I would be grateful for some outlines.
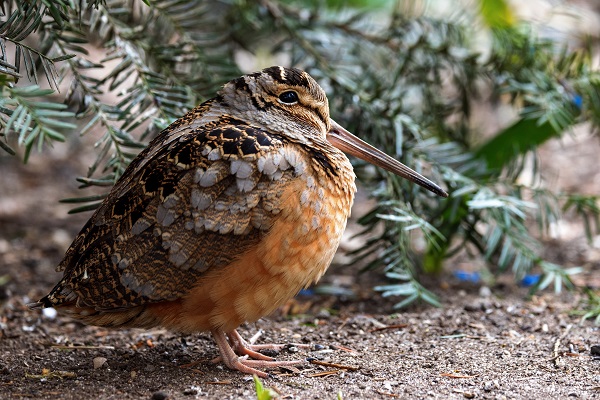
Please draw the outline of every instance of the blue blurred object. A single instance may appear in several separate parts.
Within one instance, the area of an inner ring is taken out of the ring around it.
[[[299,296],[313,296],[315,293],[313,289],[311,288],[306,288],[308,289],[303,289],[296,295]]]
[[[530,287],[536,285],[540,280],[542,275],[540,274],[527,274],[521,281],[521,285],[525,287]]]
[[[458,270],[460,271],[454,271],[453,274],[459,281],[462,281],[476,283],[480,281],[481,280],[480,273],[475,271],[476,272],[470,272],[462,270]]]
[[[572,99],[573,104],[580,110],[583,108],[583,99],[581,95],[575,94]]]

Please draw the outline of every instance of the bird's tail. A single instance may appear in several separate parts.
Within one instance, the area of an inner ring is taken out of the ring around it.
[[[39,300],[39,301],[27,304],[27,307],[31,309],[32,310],[41,310],[41,309],[53,307],[53,305],[50,299],[49,300],[49,296],[46,296]]]
[[[68,305],[76,301],[76,295],[70,289],[65,287],[61,281],[51,290],[49,294],[45,296],[36,302],[27,304],[28,307],[33,310],[40,310],[46,308],[55,307],[64,305]]]

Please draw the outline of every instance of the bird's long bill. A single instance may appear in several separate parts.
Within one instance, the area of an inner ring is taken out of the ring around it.
[[[335,147],[345,152],[384,169],[413,182],[421,186],[442,197],[447,197],[448,195],[444,190],[437,185],[410,168],[355,136],[331,119],[331,128],[327,135],[327,139]]]

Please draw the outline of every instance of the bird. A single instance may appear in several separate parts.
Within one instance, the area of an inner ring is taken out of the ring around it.
[[[184,334],[210,331],[219,351],[217,359],[233,370],[264,377],[269,376],[265,370],[303,361],[278,361],[258,351],[275,345],[255,345],[247,343],[236,330],[241,324],[254,322],[271,313],[303,289],[318,281],[332,262],[348,220],[356,189],[353,167],[345,153],[355,156],[407,179],[441,196],[448,196],[442,188],[398,161],[358,138],[331,119],[326,93],[309,74],[299,69],[274,66],[232,80],[224,85],[215,97],[197,106],[158,134],[130,164],[71,244],[57,268],[64,275],[48,295],[29,305],[31,309],[52,308],[86,324],[112,328],[144,328],[161,327]]]

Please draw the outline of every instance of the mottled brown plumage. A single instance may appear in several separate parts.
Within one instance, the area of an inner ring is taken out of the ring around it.
[[[329,265],[338,246],[349,215],[355,189],[352,167],[345,155],[336,146],[414,181],[441,195],[446,194],[429,181],[357,139],[330,119],[327,98],[317,83],[303,71],[272,66],[260,72],[241,77],[226,84],[216,97],[200,105],[167,128],[134,160],[73,242],[57,269],[65,275],[49,294],[31,307],[55,307],[86,323],[110,327],[145,327],[162,326],[182,332],[212,331],[226,366],[248,373],[266,374],[256,369],[285,364],[254,352],[259,347],[246,344],[235,330],[241,323],[254,321],[270,313],[304,287],[318,280]],[[250,356],[258,360],[239,359],[236,354]]]

